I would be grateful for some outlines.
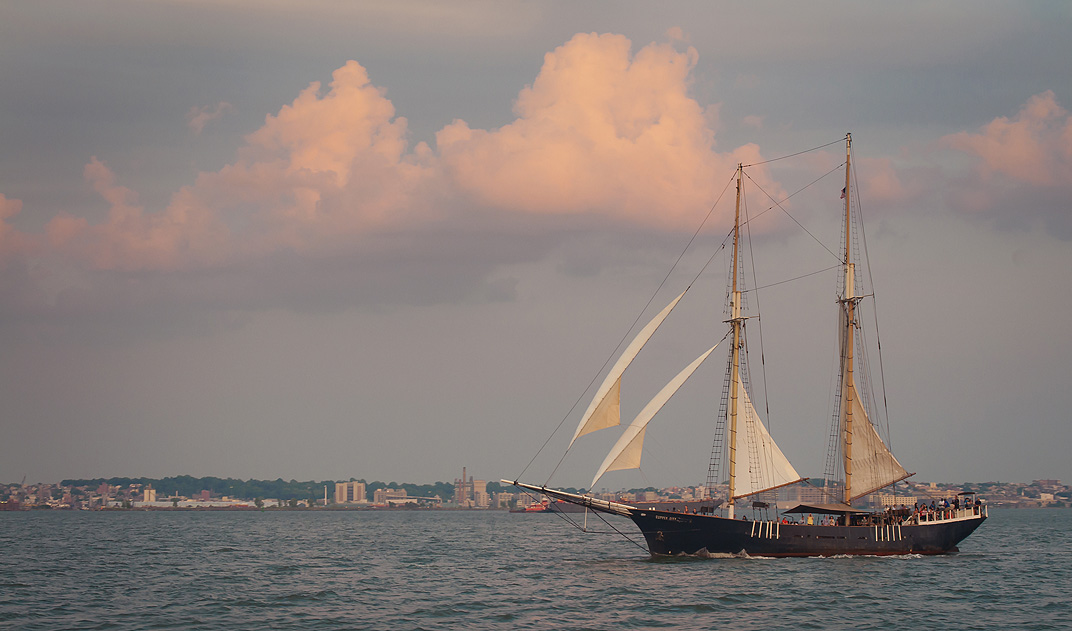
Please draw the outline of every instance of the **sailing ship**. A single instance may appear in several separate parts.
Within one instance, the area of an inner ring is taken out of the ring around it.
[[[834,485],[824,485],[822,502],[799,503],[768,520],[768,507],[781,488],[809,482],[800,476],[769,434],[750,396],[747,377],[745,335],[747,317],[742,314],[742,288],[738,282],[741,235],[741,193],[743,165],[738,165],[731,280],[728,290],[728,367],[708,477],[708,487],[711,492],[720,478],[723,453],[727,463],[727,490],[722,506],[714,503],[692,511],[678,511],[641,503],[630,504],[513,480],[501,481],[593,510],[631,519],[641,531],[651,555],[707,555],[724,554],[780,557],[795,556],[949,554],[987,518],[987,508],[970,494],[962,494],[949,505],[903,507],[876,511],[853,507],[853,502],[905,480],[911,475],[894,456],[870,419],[871,398],[864,396],[859,385],[869,373],[858,376],[858,358],[859,302],[867,297],[856,290],[853,226],[862,230],[862,222],[854,223],[851,134],[845,135],[844,246],[839,262],[838,317],[839,376],[834,398],[829,462],[840,464]],[[620,425],[621,375],[686,293],[681,293],[640,331],[610,370],[578,425],[569,444],[591,432]],[[719,345],[721,340],[685,368],[650,401],[623,433],[596,472],[591,489],[607,471],[639,468],[645,431],[652,418]],[[749,520],[743,511],[750,508],[753,515]]]

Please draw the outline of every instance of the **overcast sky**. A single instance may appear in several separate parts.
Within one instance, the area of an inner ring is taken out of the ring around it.
[[[0,482],[53,481],[72,477],[203,475],[283,479],[453,480],[465,465],[476,478],[547,480],[588,401],[582,395],[641,313],[646,319],[687,285],[730,228],[732,204],[725,198],[663,290],[655,291],[741,161],[757,162],[833,142],[852,132],[880,328],[891,438],[900,461],[922,481],[1072,479],[1072,71],[1072,5],[1066,2],[671,2],[1,2],[0,41]],[[836,276],[832,271],[762,292],[764,368],[771,432],[802,475],[822,475],[829,426]],[[606,487],[694,484],[704,481],[724,359],[706,365],[650,426],[642,471],[608,473]],[[751,239],[759,285],[827,268],[838,245],[839,176],[832,175],[787,205],[815,239],[777,210],[756,221]],[[674,373],[722,336],[725,261],[718,258],[623,383],[623,418],[629,419]],[[756,186],[782,197],[841,163],[842,144],[751,171]],[[606,430],[580,439],[551,482],[585,487],[618,433]],[[771,206],[758,188],[747,199],[754,212]],[[524,467],[562,420],[562,426],[530,468]]]

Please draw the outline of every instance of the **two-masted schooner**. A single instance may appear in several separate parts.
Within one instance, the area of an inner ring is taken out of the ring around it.
[[[865,297],[857,292],[854,257],[851,135],[846,135],[843,254],[838,294],[839,384],[834,400],[832,453],[839,454],[842,481],[819,502],[797,504],[767,520],[765,511],[748,519],[739,508],[770,505],[756,498],[775,496],[777,489],[805,482],[771,437],[749,395],[744,359],[746,318],[742,313],[742,288],[737,285],[741,234],[741,188],[743,165],[738,167],[728,320],[729,359],[723,401],[708,482],[710,486],[722,453],[726,455],[728,489],[722,506],[681,511],[627,504],[511,480],[502,482],[602,512],[629,518],[638,526],[652,555],[745,554],[755,556],[779,556],[937,554],[950,553],[988,517],[986,508],[969,495],[956,498],[949,506],[915,506],[881,510],[853,508],[852,502],[911,477],[880,437],[868,413],[868,403],[858,387],[857,362],[858,303]],[[622,374],[682,298],[684,291],[642,328],[610,370],[579,423],[569,444],[588,433],[620,425],[620,394]],[[719,341],[679,373],[651,400],[628,426],[596,472],[592,486],[607,472],[639,467],[645,431],[649,422],[689,377],[715,351]]]

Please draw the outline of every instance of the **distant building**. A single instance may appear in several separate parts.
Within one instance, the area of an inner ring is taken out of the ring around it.
[[[807,484],[797,484],[785,488],[785,496],[787,503],[794,504],[804,503],[813,504],[820,504],[829,502],[828,496],[836,498],[835,491]]]
[[[501,509],[510,508],[512,503],[515,501],[515,494],[508,492],[500,492],[495,494],[493,500],[496,508]]]
[[[157,502],[157,493],[156,489],[153,489],[150,484],[143,492],[143,502]]]
[[[486,490],[487,482],[482,480],[476,480],[472,482],[473,496],[473,501],[476,507],[481,508],[488,508],[490,505],[490,498]]]
[[[412,503],[416,501],[416,498],[408,498],[407,493],[405,489],[380,488],[374,492],[374,503],[378,505],[389,505],[393,503]]]
[[[335,503],[339,504],[352,503],[362,503],[367,501],[366,485],[362,482],[342,482],[336,483],[335,494]]]
[[[918,496],[899,496],[892,494],[885,494],[877,493],[872,495],[871,502],[873,506],[885,508],[895,508],[903,506],[910,507],[914,506],[918,500]]]
[[[454,486],[455,486],[454,503],[459,506],[469,506],[472,499],[472,478],[467,476],[467,472],[465,467],[463,467],[463,474],[461,479],[455,479]]]
[[[454,503],[458,506],[472,508],[488,508],[491,504],[491,498],[487,492],[487,481],[479,480],[474,480],[472,476],[467,477],[467,472],[464,466],[462,479],[455,479],[455,484]]]

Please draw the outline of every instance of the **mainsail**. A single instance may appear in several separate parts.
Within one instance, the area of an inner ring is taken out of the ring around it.
[[[902,467],[876,432],[863,405],[854,377],[854,334],[857,327],[856,307],[860,299],[856,294],[854,265],[852,253],[851,134],[846,136],[845,187],[841,196],[845,199],[844,297],[840,299],[839,322],[841,367],[840,430],[842,437],[843,463],[845,474],[845,488],[844,501],[847,505],[853,500],[904,479],[911,475]]]
[[[743,497],[796,482],[801,481],[801,477],[771,437],[750,399],[742,381],[738,374],[738,430],[736,434],[736,460],[738,473],[736,479],[735,498]]]
[[[695,360],[670,381],[643,409],[628,427],[609,453],[596,473],[591,486],[593,487],[602,475],[608,471],[639,468],[641,458],[643,441],[647,424],[695,371],[719,345],[721,341]]]
[[[570,448],[578,437],[602,429],[620,424],[620,382],[622,375],[631,362],[688,290],[688,288],[680,294],[645,326],[631,342],[616,362],[599,388],[581,420],[569,444]]]
[[[852,413],[852,434],[845,439],[851,440],[851,492],[850,501],[873,492],[910,476],[889,450],[874,428],[863,405],[854,382],[848,381],[843,389],[842,402],[851,401]],[[848,409],[841,412],[841,420],[842,433],[847,431],[846,420]]]

